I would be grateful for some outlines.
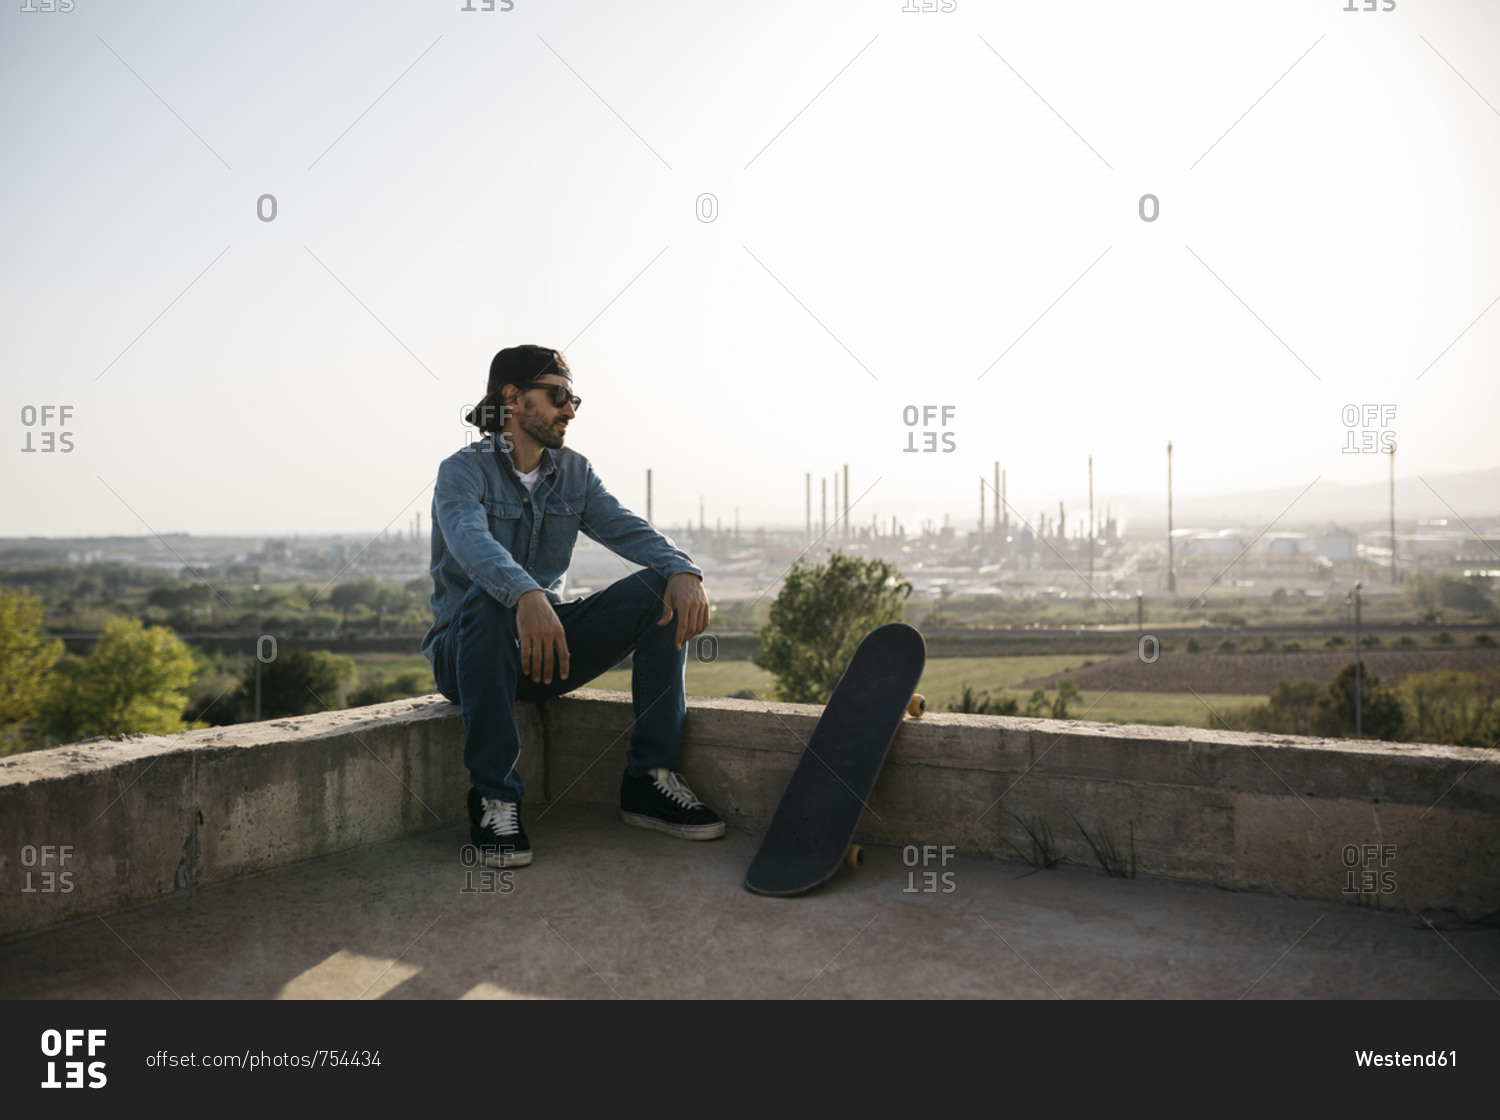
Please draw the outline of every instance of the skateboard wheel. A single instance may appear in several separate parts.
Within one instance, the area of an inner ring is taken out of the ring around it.
[[[926,705],[925,698],[921,693],[914,693],[907,707],[907,713],[912,717],[920,717],[924,714]]]
[[[864,858],[863,851],[861,846],[857,844],[852,844],[846,851],[843,861],[845,865],[851,869],[857,869],[863,866]]]

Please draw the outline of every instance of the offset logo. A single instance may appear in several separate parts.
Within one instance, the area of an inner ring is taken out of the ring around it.
[[[41,1088],[102,1088],[108,1083],[103,1059],[85,1063],[83,1056],[94,1058],[105,1045],[107,1031],[103,1029],[70,1029],[60,1032],[54,1029],[42,1031],[40,1042],[42,1054],[49,1059],[46,1064],[47,1077],[41,1084]],[[72,1058],[79,1054],[77,1060],[55,1061],[59,1057]],[[64,1080],[58,1080],[58,1065],[62,1067]]]

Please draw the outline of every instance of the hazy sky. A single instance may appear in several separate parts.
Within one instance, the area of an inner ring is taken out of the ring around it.
[[[709,521],[801,523],[805,479],[850,464],[858,520],[974,519],[979,478],[1002,461],[1017,509],[1082,512],[1092,453],[1098,501],[1164,492],[1164,444],[1174,441],[1180,495],[1384,480],[1388,459],[1342,451],[1394,431],[1400,477],[1500,467],[1495,431],[1500,316],[1500,4],[1475,0],[1399,0],[1393,11],[1344,11],[1351,1],[976,3],[923,13],[920,0],[807,4],[495,2],[316,3],[78,3],[65,13],[14,0],[0,17],[1,337],[7,456],[0,535],[372,532],[429,511],[436,464],[466,440],[460,414],[479,397],[493,352],[526,341],[565,349],[585,404],[568,437],[625,503],[644,509],[644,470],[654,468],[657,522],[678,525],[706,498]],[[903,424],[906,406],[953,406],[947,427]],[[948,431],[956,451],[904,453],[909,437]],[[71,453],[24,453],[49,431],[70,431]],[[25,419],[46,404],[72,407],[65,427]],[[1389,409],[1346,427],[1346,404]]]

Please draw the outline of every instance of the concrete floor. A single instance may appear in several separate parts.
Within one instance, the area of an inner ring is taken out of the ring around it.
[[[1026,873],[1024,865],[950,856],[951,893],[913,893],[900,849],[867,849],[867,864],[798,899],[771,899],[749,894],[740,883],[760,837],[733,830],[722,840],[694,844],[622,825],[611,810],[562,804],[527,824],[537,858],[485,892],[480,874],[458,858],[467,829],[456,827],[347,853],[0,945],[0,997],[13,998],[747,998],[1473,998],[1500,998],[1500,932],[1404,916],[1156,881],[1111,879],[1079,868]]]

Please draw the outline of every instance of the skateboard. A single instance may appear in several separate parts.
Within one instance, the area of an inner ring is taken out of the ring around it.
[[[837,684],[807,744],[744,881],[754,893],[782,896],[801,894],[826,882],[841,866],[858,867],[862,861],[861,849],[850,842],[891,744],[905,716],[921,716],[926,702],[915,690],[925,667],[925,643],[917,629],[899,622],[880,626],[864,638]]]

